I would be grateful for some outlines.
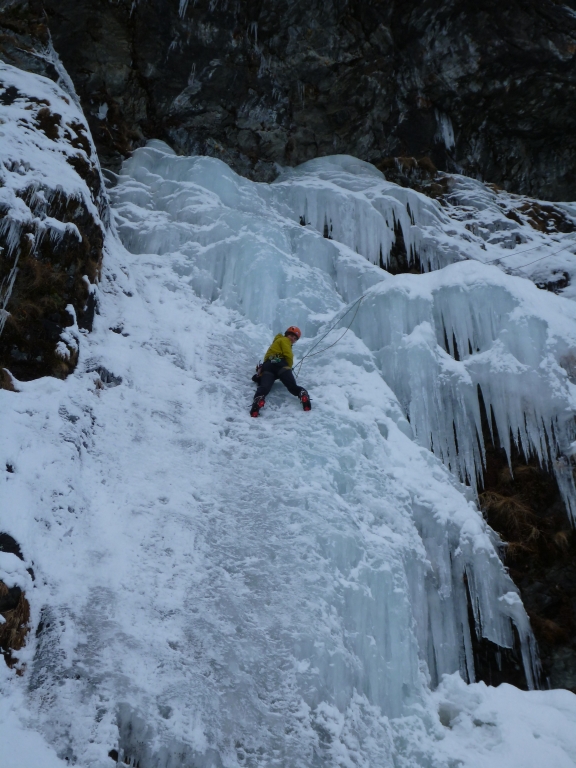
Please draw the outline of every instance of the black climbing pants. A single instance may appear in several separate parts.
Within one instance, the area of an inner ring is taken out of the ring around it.
[[[256,391],[255,396],[262,397],[266,397],[277,379],[281,381],[291,394],[298,397],[304,388],[297,384],[292,370],[284,359],[280,362],[273,362],[269,360],[264,362],[262,368],[262,373],[260,377],[260,383]]]

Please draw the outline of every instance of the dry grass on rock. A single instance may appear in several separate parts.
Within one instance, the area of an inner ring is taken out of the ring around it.
[[[0,649],[8,666],[12,668],[16,667],[17,672],[21,674],[23,670],[17,666],[18,662],[13,654],[24,647],[29,630],[30,612],[29,603],[24,593],[20,592],[16,606],[0,613],[5,621],[0,626]],[[4,583],[0,581],[0,599],[7,597],[10,591]]]

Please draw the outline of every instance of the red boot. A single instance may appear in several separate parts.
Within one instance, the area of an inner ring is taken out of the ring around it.
[[[300,393],[299,398],[302,404],[304,411],[311,411],[311,400],[309,394],[304,388]]]
[[[258,417],[260,409],[265,406],[265,398],[261,397],[255,396],[250,410],[250,415],[253,417]]]

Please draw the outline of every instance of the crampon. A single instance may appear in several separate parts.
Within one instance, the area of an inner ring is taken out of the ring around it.
[[[304,411],[311,411],[311,400],[309,395],[306,390],[303,390],[299,396]]]
[[[265,404],[265,397],[255,397],[252,404],[250,411],[250,415],[253,417],[258,417],[260,410]]]

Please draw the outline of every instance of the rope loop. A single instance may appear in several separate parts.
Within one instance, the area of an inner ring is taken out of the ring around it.
[[[311,348],[298,363],[294,370],[294,374],[295,378],[299,375],[303,362],[308,358],[321,354],[336,345],[346,334],[351,327],[358,312],[360,306],[367,293],[365,293],[350,306],[346,311]],[[334,342],[328,346],[316,352],[312,352],[351,311],[356,307],[356,308],[352,319],[342,335]]]

